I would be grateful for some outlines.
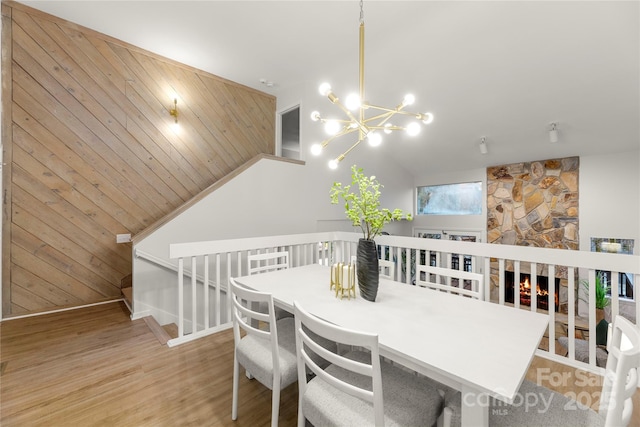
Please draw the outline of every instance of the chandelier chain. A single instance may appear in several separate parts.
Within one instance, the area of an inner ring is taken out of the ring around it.
[[[363,3],[363,0],[360,0],[360,21],[358,21],[362,24],[364,21]]]

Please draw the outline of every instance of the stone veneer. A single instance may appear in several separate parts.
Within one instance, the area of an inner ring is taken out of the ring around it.
[[[487,168],[487,241],[491,243],[579,250],[578,216],[579,202],[578,186],[579,180],[579,157],[518,163]],[[567,272],[566,268],[561,267],[556,270],[556,277],[561,278],[560,303],[562,311],[566,298]],[[491,300],[497,299],[498,274],[498,264],[492,260],[491,267]],[[547,266],[537,265],[537,275],[547,275]],[[529,265],[521,265],[521,273],[529,273]],[[506,270],[513,271],[512,263],[507,261]]]
[[[578,223],[578,185],[579,157],[520,163],[487,168],[487,242],[492,243],[579,250]]]

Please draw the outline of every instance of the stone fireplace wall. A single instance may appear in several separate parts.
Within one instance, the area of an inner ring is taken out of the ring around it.
[[[579,226],[578,222],[579,204],[578,184],[579,180],[579,157],[567,158],[518,163],[487,168],[487,241],[491,243],[566,249],[579,250]],[[491,262],[491,300],[498,300],[498,264]],[[561,279],[560,301],[561,307],[566,300],[567,268],[558,268],[555,275]],[[537,265],[537,275],[547,275],[547,266]],[[513,271],[512,263],[508,262],[505,268],[509,271]],[[521,272],[528,272],[528,266],[521,264]]]

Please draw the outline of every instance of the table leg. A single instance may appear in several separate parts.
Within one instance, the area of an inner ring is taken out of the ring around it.
[[[489,424],[489,397],[485,393],[481,393],[474,389],[467,386],[463,385],[462,389],[461,422],[463,427],[487,427]]]

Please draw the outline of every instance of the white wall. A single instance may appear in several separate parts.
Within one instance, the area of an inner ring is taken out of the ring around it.
[[[634,239],[634,255],[640,255],[640,151],[634,151],[596,156],[586,156],[580,158],[580,175],[579,180],[580,198],[579,202],[580,222],[580,250],[590,251],[590,237]]]

